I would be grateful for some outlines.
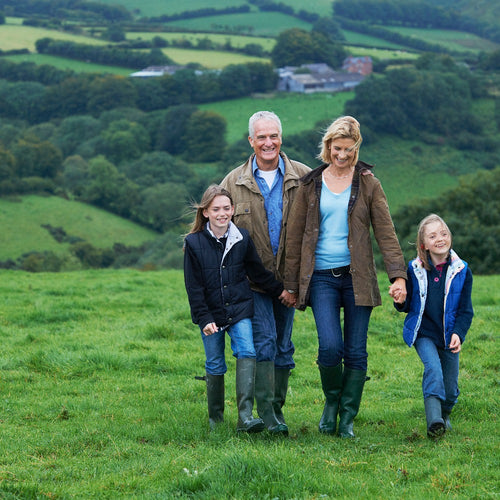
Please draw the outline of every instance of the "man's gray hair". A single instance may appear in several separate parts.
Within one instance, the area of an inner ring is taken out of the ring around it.
[[[255,130],[255,123],[261,119],[273,121],[277,124],[279,131],[280,137],[282,134],[282,127],[280,119],[274,112],[266,111],[258,111],[251,116],[249,120],[249,137],[254,138]]]

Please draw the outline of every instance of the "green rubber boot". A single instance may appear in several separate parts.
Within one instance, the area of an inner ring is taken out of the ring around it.
[[[342,393],[341,396],[339,410],[339,436],[343,438],[354,438],[353,425],[354,419],[358,413],[365,382],[366,380],[366,370],[355,370],[348,368],[344,368]]]
[[[279,368],[275,367],[275,392],[273,404],[274,410],[276,417],[281,424],[286,424],[282,409],[285,403],[288,389],[288,385],[290,373],[290,369],[286,368]]]
[[[342,362],[333,367],[328,367],[321,365],[318,361],[322,387],[325,397],[325,403],[319,426],[319,432],[327,434],[336,434],[337,419],[342,388]]]
[[[255,398],[257,405],[257,411],[259,416],[264,422],[267,429],[271,434],[283,435],[288,436],[288,429],[287,425],[280,422],[276,417],[273,404],[275,391],[275,370],[273,361],[256,362],[255,391]]]
[[[253,407],[256,362],[255,358],[245,358],[241,359],[237,359],[236,366],[236,391],[238,411],[238,415],[237,432],[243,432],[254,433],[263,431],[265,427],[264,422],[259,418],[254,418],[252,413]]]
[[[211,375],[207,373],[206,376],[207,398],[208,406],[209,424],[211,429],[215,428],[217,423],[223,422],[225,389],[224,388],[224,375]]]

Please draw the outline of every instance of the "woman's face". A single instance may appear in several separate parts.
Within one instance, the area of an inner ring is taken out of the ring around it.
[[[329,147],[330,156],[332,165],[337,168],[349,168],[353,165],[356,151],[355,142],[352,138],[338,138],[332,140]]]

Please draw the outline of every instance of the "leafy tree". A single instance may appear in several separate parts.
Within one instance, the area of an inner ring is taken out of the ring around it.
[[[16,166],[16,161],[14,155],[8,150],[0,145],[0,181],[8,180],[14,175]]]
[[[61,121],[55,133],[53,141],[56,146],[60,148],[64,155],[67,156],[74,154],[82,143],[95,137],[101,132],[102,126],[99,120],[89,115],[82,115],[78,116],[71,116]]]
[[[235,64],[226,66],[220,73],[219,78],[219,84],[225,95],[226,99],[241,97],[249,94],[252,88],[250,71],[246,65],[233,65]]]
[[[83,195],[89,180],[89,165],[81,156],[75,155],[73,156],[68,156],[63,163],[63,186],[70,191],[76,196],[79,197]]]
[[[326,36],[329,40],[334,41],[341,41],[345,40],[344,35],[338,23],[332,18],[322,17],[315,21],[313,25],[312,31],[320,33]]]
[[[88,96],[87,109],[92,115],[97,115],[103,111],[123,106],[134,106],[137,98],[137,93],[132,83],[127,79],[120,76],[109,75],[107,76],[99,77],[93,80],[89,87]]]
[[[12,147],[12,152],[16,159],[16,174],[20,177],[33,177],[33,176],[54,178],[58,172],[62,170],[62,154],[60,150],[51,143],[47,141],[40,141],[34,137],[27,137],[21,139]]]
[[[197,111],[190,116],[186,126],[186,130],[184,138],[186,142],[186,150],[184,154],[185,161],[194,162],[213,162],[221,159],[226,143],[225,139],[226,125],[225,119],[221,116],[213,112],[207,111]]]
[[[274,64],[279,67],[286,66],[299,66],[303,64],[318,63],[322,62],[328,64],[333,67],[338,67],[344,58],[346,54],[344,50],[340,45],[335,43],[326,35],[318,30],[311,33],[298,28],[294,28],[281,32],[276,39],[276,43],[271,53],[271,57]]]
[[[161,232],[178,227],[181,222],[188,198],[187,190],[183,184],[173,183],[164,183],[152,186],[143,190],[142,195],[143,200],[138,210],[139,218],[145,223],[154,229]]]
[[[188,121],[192,114],[196,112],[197,108],[192,105],[185,104],[177,106],[170,107],[165,114],[158,133],[159,136],[157,141],[159,149],[167,152],[173,155],[179,155],[185,152],[187,147],[186,136],[186,129]]]
[[[101,143],[102,151],[113,163],[118,164],[125,160],[135,159],[140,157],[143,153],[149,149],[150,143],[150,138],[148,133],[144,127],[138,123],[125,120],[120,120],[112,122],[106,130],[101,133]]]
[[[401,208],[393,217],[396,228],[407,260],[415,257],[416,252],[415,247],[407,242],[415,242],[418,222],[430,213],[437,213],[447,222],[453,235],[453,247],[470,265],[473,272],[479,274],[498,274],[500,270],[500,248],[498,244],[500,240],[500,201],[498,197],[500,186],[500,167],[490,171],[480,170],[473,174],[461,178],[459,186],[445,193],[436,199],[421,201]]]
[[[124,174],[120,173],[114,165],[103,157],[99,156],[89,161],[89,181],[82,194],[82,199],[97,206],[125,217],[130,217],[139,200],[139,192],[138,187],[126,178]]]

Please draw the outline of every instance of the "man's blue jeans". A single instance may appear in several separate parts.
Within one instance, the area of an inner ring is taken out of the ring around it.
[[[424,370],[422,382],[422,387],[424,400],[431,396],[440,398],[443,412],[450,413],[458,398],[459,393],[458,384],[459,362],[459,353],[453,353],[448,349],[444,349],[437,347],[433,340],[427,337],[417,337],[414,345],[417,352],[424,365]]]
[[[219,329],[219,331],[211,335],[207,336],[201,331],[202,338],[206,356],[205,368],[207,373],[211,375],[222,375],[226,373],[227,367],[225,360],[225,336],[226,330],[229,335],[231,339],[231,348],[236,359],[249,358],[255,358],[256,356],[253,340],[251,319],[247,318],[240,321],[230,326],[225,330]]]
[[[330,270],[322,270],[313,272],[310,288],[310,300],[316,324],[319,345],[318,354],[318,361],[322,366],[332,367],[337,365],[344,360],[344,366],[354,370],[367,370],[367,338],[368,326],[372,308],[368,306],[356,306],[351,275],[348,273],[340,277],[335,277]],[[341,317],[341,308],[343,308],[344,332],[342,332]]]
[[[294,346],[291,339],[292,333],[293,321],[295,309],[284,306],[277,298],[273,298],[263,293],[253,292],[255,312],[252,319],[254,344],[257,358],[257,362],[268,361],[274,361],[276,368],[287,369],[292,369],[296,366],[293,360]]]

